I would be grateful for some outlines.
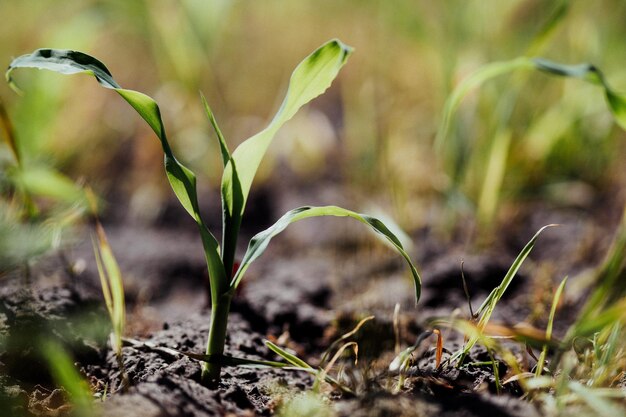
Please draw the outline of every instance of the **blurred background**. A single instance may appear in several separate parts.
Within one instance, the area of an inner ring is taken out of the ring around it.
[[[590,210],[624,198],[613,193],[624,180],[625,138],[608,110],[601,89],[578,80],[558,78],[531,71],[501,75],[469,93],[454,116],[446,142],[451,153],[436,153],[434,143],[446,99],[461,80],[485,65],[526,55],[540,56],[562,63],[592,62],[603,70],[614,89],[625,90],[626,3],[619,0],[603,0],[594,2],[521,0],[511,1],[318,1],[312,2],[205,0],[66,0],[0,0],[0,61],[7,67],[11,59],[41,47],[76,49],[89,53],[105,63],[122,86],[149,94],[159,102],[176,155],[198,175],[200,188],[211,194],[218,186],[221,174],[219,152],[199,99],[199,90],[206,96],[231,147],[260,130],[270,120],[283,98],[290,73],[298,62],[326,40],[336,37],[355,48],[353,56],[329,91],[306,108],[282,129],[256,179],[270,189],[328,182],[343,190],[349,207],[357,209],[375,204],[410,232],[428,225],[455,224],[461,217],[491,230],[508,221],[520,202],[536,199]],[[142,120],[118,96],[100,88],[90,77],[66,77],[41,71],[18,71],[15,76],[25,94],[20,97],[0,82],[0,98],[12,123],[22,167],[17,174],[10,147],[1,142],[2,189],[7,192],[24,187],[54,202],[75,201],[72,183],[89,183],[107,203],[120,202],[134,220],[149,223],[161,216],[172,196],[163,174],[160,146]]]

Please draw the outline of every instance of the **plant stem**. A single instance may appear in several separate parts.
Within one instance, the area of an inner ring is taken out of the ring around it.
[[[210,329],[207,344],[206,354],[217,358],[212,362],[207,362],[203,364],[201,377],[202,383],[212,388],[216,388],[220,380],[221,366],[222,366],[220,358],[223,355],[227,328],[228,318],[232,296],[230,292],[224,294],[212,305]]]

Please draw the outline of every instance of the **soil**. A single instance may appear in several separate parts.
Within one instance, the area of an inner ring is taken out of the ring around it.
[[[523,398],[515,382],[504,385],[499,393],[492,365],[481,365],[491,359],[485,350],[477,346],[460,367],[445,366],[445,360],[463,343],[462,336],[444,330],[444,366],[435,367],[435,337],[425,338],[413,354],[403,381],[387,369],[397,350],[411,345],[429,328],[430,318],[470,315],[461,280],[461,261],[474,308],[499,283],[516,255],[537,228],[548,223],[562,223],[566,226],[546,232],[495,312],[493,321],[510,325],[525,322],[543,329],[550,294],[566,272],[576,281],[577,274],[598,264],[618,215],[595,216],[583,210],[571,211],[543,206],[541,210],[530,208],[517,216],[522,226],[495,233],[496,240],[481,250],[467,249],[467,230],[458,230],[451,239],[427,228],[415,232],[411,255],[420,267],[424,284],[421,302],[415,307],[412,284],[401,260],[345,219],[316,220],[295,226],[273,242],[264,256],[251,269],[233,303],[226,346],[227,355],[264,360],[280,360],[264,344],[265,338],[279,342],[315,366],[329,345],[367,315],[376,315],[353,339],[359,344],[359,360],[356,366],[348,356],[338,361],[347,385],[357,394],[348,395],[327,384],[320,384],[323,401],[312,415],[360,416],[539,416],[542,412]],[[200,383],[200,364],[180,352],[203,353],[210,322],[204,259],[194,227],[173,203],[151,224],[137,227],[122,215],[123,209],[109,216],[105,228],[125,276],[128,317],[127,339],[123,351],[123,365],[130,385],[124,390],[118,360],[107,344],[107,324],[89,239],[79,239],[60,254],[39,261],[30,272],[31,282],[25,284],[22,273],[5,276],[0,287],[0,333],[7,342],[0,349],[0,408],[3,416],[62,416],[70,413],[65,392],[55,388],[44,360],[37,354],[36,343],[50,337],[67,348],[96,395],[93,408],[103,416],[269,416],[278,413],[316,384],[312,375],[294,371],[240,367],[224,368],[219,389],[209,389]],[[299,196],[285,193],[277,195],[257,195],[251,202],[258,205],[257,218],[243,229],[248,237],[289,208],[297,206]],[[324,203],[342,204],[346,197],[331,186],[323,192],[302,191]],[[567,293],[560,311],[574,310],[583,294]],[[572,314],[558,315],[556,335],[562,335]],[[516,353],[530,370],[535,361],[517,348]],[[394,307],[399,304],[398,344],[394,330]],[[499,376],[507,376],[508,368],[500,361]]]

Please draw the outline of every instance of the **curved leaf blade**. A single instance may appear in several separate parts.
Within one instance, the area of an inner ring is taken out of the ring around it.
[[[12,87],[17,88],[12,79],[11,75],[13,68],[29,68],[44,69],[67,75],[81,73],[87,73],[93,75],[102,86],[112,89],[120,88],[113,78],[110,72],[102,62],[86,54],[79,51],[43,48],[35,51],[33,53],[21,56],[12,61],[5,75],[7,80]]]
[[[533,62],[536,68],[541,71],[555,75],[582,79],[583,80],[603,87],[606,101],[616,122],[622,129],[626,130],[626,96],[619,94],[611,88],[602,71],[594,65],[586,63],[575,65],[567,65],[558,63],[542,58],[534,58]]]
[[[151,97],[136,91],[121,88],[113,78],[110,72],[102,62],[91,56],[78,51],[50,49],[38,49],[32,53],[16,58],[9,66],[6,72],[6,79],[13,87],[15,85],[11,76],[13,71],[18,68],[32,68],[49,70],[63,74],[74,74],[83,73],[93,75],[103,87],[114,90],[132,106],[151,128],[160,140],[165,157],[165,169],[172,189],[187,212],[194,218],[200,229],[211,277],[223,283],[225,279],[224,271],[219,254],[219,245],[216,239],[207,229],[200,215],[196,189],[196,179],[193,172],[177,161],[169,145],[158,105]]]
[[[442,151],[455,113],[464,98],[469,92],[496,77],[521,69],[525,70],[532,69],[554,75],[580,79],[603,87],[606,100],[610,110],[615,120],[622,129],[626,130],[626,96],[619,94],[611,88],[601,70],[589,63],[570,65],[563,64],[539,57],[533,58],[519,57],[512,60],[486,64],[461,82],[453,91],[445,102],[442,119],[439,125],[435,142],[435,146],[438,151]]]
[[[264,340],[264,344],[272,351],[287,361],[290,365],[301,368],[310,369],[314,369],[310,365],[303,360],[299,358],[294,354],[291,353],[280,347],[268,340]]]
[[[448,135],[454,114],[467,94],[484,83],[494,78],[511,72],[518,69],[528,69],[533,67],[533,62],[528,58],[524,57],[520,57],[509,61],[494,62],[484,65],[475,72],[461,82],[448,97],[444,105],[443,115],[440,123],[435,141],[435,146],[437,150],[441,151],[444,145],[444,141]]]
[[[387,239],[393,248],[406,260],[411,272],[415,287],[415,293],[416,303],[419,299],[421,294],[421,278],[415,266],[399,240],[381,221],[373,217],[367,215],[361,214],[336,206],[323,206],[319,207],[305,206],[290,211],[285,214],[273,225],[269,228],[259,233],[252,238],[238,270],[231,283],[231,289],[234,291],[239,284],[250,264],[260,256],[265,251],[273,237],[284,231],[291,224],[304,219],[315,217],[327,216],[342,217],[350,217],[369,226],[375,231]]]

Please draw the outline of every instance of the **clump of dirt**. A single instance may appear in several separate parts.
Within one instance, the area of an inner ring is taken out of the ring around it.
[[[131,342],[132,344],[123,348],[123,364],[130,382],[130,389],[125,393],[118,391],[101,406],[104,416],[134,415],[124,411],[130,408],[135,408],[134,404],[145,404],[136,410],[140,416],[219,416],[231,413],[236,415],[270,415],[272,400],[271,393],[275,384],[289,385],[292,389],[304,389],[311,384],[311,378],[305,374],[276,370],[239,367],[224,368],[222,382],[217,390],[205,387],[200,381],[201,368],[200,363],[174,351],[202,353],[208,332],[210,319],[208,314],[197,314],[182,322],[167,324],[165,329],[154,334],[148,340]],[[263,344],[263,335],[250,328],[250,324],[236,313],[231,315],[225,353],[229,355],[254,359],[276,360],[275,356]],[[87,366],[86,372],[101,381],[109,381],[110,387],[121,387],[122,380],[116,358],[111,352],[104,364]]]
[[[78,363],[94,363],[102,360],[104,352],[103,346],[108,334],[107,324],[100,319],[104,312],[100,302],[92,298],[86,298],[69,286],[40,287],[35,284],[28,287],[8,281],[0,289],[0,373],[1,377],[0,392],[0,403],[6,410],[21,410],[27,415],[38,415],[47,410],[63,410],[66,403],[65,397],[55,388],[49,371],[49,367],[40,350],[42,343],[53,342],[64,347]]]

